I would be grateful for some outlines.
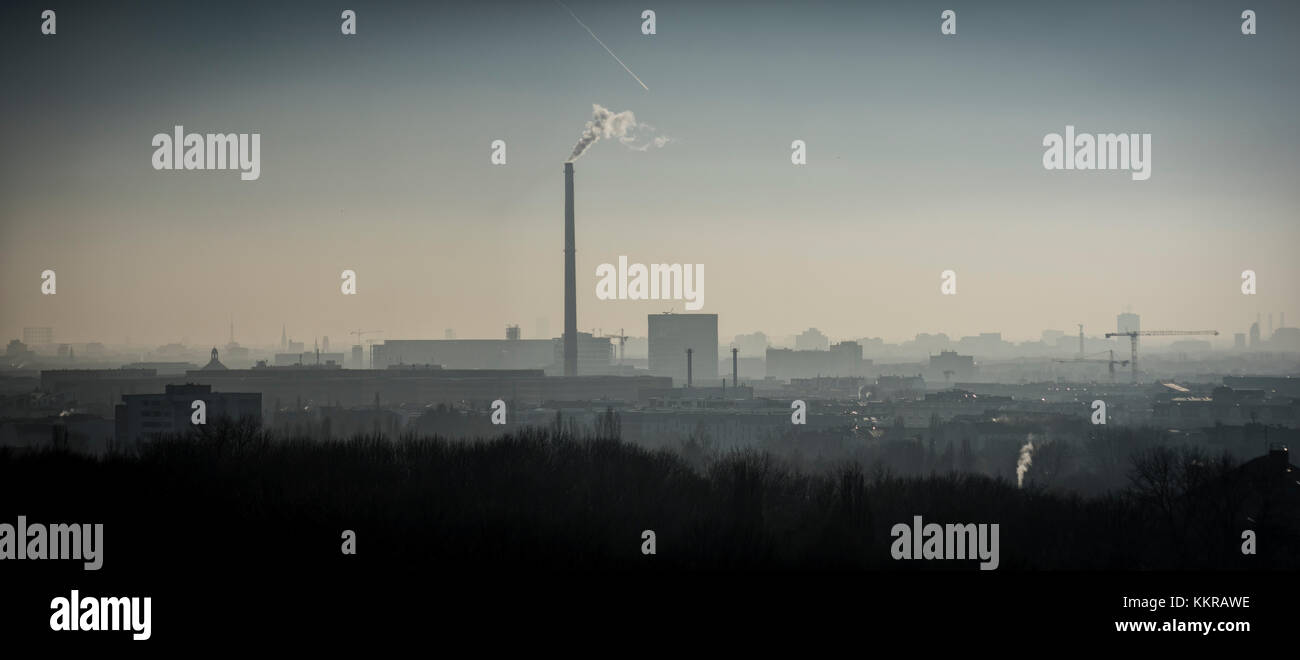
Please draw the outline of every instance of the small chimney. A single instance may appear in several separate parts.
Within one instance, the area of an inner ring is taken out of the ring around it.
[[[693,349],[688,348],[686,352],[687,356],[687,388],[690,388],[692,385],[692,359]]]
[[[738,360],[737,355],[739,349],[733,348],[731,349],[733,361],[733,388],[738,388]]]

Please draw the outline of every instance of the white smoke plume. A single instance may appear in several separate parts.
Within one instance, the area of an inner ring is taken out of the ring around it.
[[[1034,450],[1034,446],[1032,442],[1032,434],[1020,451],[1016,469],[1018,487],[1023,489],[1023,482],[1025,474],[1027,473],[1032,463],[1032,454]]]
[[[602,139],[618,139],[620,143],[635,151],[646,151],[652,147],[660,148],[673,140],[669,137],[655,134],[655,128],[646,123],[638,123],[633,112],[629,110],[615,113],[598,104],[593,104],[592,119],[588,121],[567,162],[576,161],[593,144]]]

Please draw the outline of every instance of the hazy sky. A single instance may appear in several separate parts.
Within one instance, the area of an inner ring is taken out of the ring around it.
[[[1300,6],[1292,2],[893,2],[567,2],[650,88],[646,92],[555,2],[361,2],[222,5],[167,2],[6,4],[0,11],[0,279],[0,330],[7,341],[27,326],[53,326],[58,341],[225,343],[232,314],[241,344],[278,343],[282,323],[296,340],[325,335],[342,347],[349,329],[385,330],[384,338],[439,338],[450,327],[461,337],[502,337],[509,322],[532,338],[539,316],[562,330],[563,163],[596,103],[653,125],[674,142],[642,153],[601,141],[576,163],[579,327],[644,336],[647,314],[685,307],[681,301],[597,301],[595,268],[626,254],[632,262],[705,264],[705,312],[720,314],[720,338],[757,330],[784,336],[814,325],[835,339],[878,335],[894,342],[924,331],[1036,338],[1042,329],[1113,331],[1116,315],[1129,305],[1147,328],[1245,331],[1256,312],[1288,312],[1300,323],[1300,158],[1297,104],[1300,88]],[[153,171],[151,138],[179,124],[197,132],[261,132],[261,179],[247,183],[231,172]],[[1043,136],[1071,124],[1090,133],[1152,133],[1152,178],[1134,182],[1126,172],[1059,172],[1042,168]],[[1241,36],[1239,12],[1247,5],[1258,13],[1258,35]],[[958,273],[958,295],[940,296],[939,275],[948,268]],[[40,11],[58,10],[57,36],[40,35]],[[943,9],[957,10],[957,36],[938,33]],[[1240,272],[1258,272],[1258,296],[1240,294]],[[341,295],[339,274],[358,272],[358,296]],[[492,140],[506,140],[508,165],[489,164]],[[57,271],[58,294],[40,295],[40,272]],[[358,35],[342,36],[339,13],[357,11]],[[808,165],[789,162],[794,138],[808,142]],[[656,10],[658,34],[641,35],[641,10]]]

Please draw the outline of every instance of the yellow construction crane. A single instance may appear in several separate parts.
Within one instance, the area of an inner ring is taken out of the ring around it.
[[[1212,335],[1216,336],[1220,333],[1216,330],[1181,331],[1177,330],[1149,330],[1147,331],[1134,331],[1106,333],[1104,337],[1109,338],[1120,336],[1126,336],[1130,338],[1131,346],[1131,358],[1129,362],[1131,369],[1133,384],[1137,383],[1138,364],[1137,347],[1137,336],[1178,336],[1201,335]]]

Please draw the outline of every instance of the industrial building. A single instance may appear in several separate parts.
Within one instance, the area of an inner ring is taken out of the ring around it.
[[[718,372],[718,314],[681,314],[665,313],[648,315],[648,358],[649,370],[652,375],[672,377],[674,384],[685,384],[689,381],[703,385],[714,385],[720,383]],[[688,374],[688,348],[690,365]]]
[[[448,369],[541,369],[556,375],[562,375],[565,343],[562,339],[444,339],[440,340],[387,340],[372,347],[372,368],[379,369],[403,365],[438,365]],[[578,373],[582,375],[603,375],[611,373],[612,353],[613,345],[609,339],[579,332],[576,341]]]

